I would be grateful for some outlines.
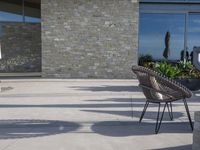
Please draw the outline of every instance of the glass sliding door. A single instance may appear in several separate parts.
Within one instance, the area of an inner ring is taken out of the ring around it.
[[[185,24],[185,15],[183,14],[166,14],[162,13],[164,14],[140,14],[140,27],[139,50],[140,48],[139,54],[142,55],[150,55],[152,56],[154,60],[159,60],[164,59],[163,54],[165,47],[165,37],[167,32],[169,32],[170,36],[170,55],[168,59],[172,61],[176,61],[180,59],[180,54],[181,52],[184,48],[184,38],[185,28],[184,30]]]
[[[197,3],[190,1],[188,4],[187,1],[184,3],[171,3],[169,4],[164,2],[162,3],[150,3],[140,2],[140,13],[139,36],[139,55],[151,55],[154,61],[164,59],[163,54],[165,47],[165,41],[166,33],[169,32],[170,34],[169,46],[170,50],[170,56],[168,57],[168,61],[178,62],[180,60],[186,60],[191,59],[190,55],[194,48],[195,47],[200,47],[200,1]],[[162,1],[157,0],[160,2]]]
[[[16,74],[23,73],[21,74],[28,73],[37,73],[41,72],[41,25],[40,20],[41,22],[40,11],[40,0],[0,0],[0,57],[0,73],[12,73]]]

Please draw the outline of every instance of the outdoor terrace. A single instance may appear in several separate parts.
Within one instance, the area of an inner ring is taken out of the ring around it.
[[[166,112],[159,134],[154,133],[156,115],[157,113],[157,106],[153,104],[150,105],[141,124],[138,123],[145,101],[144,97],[138,86],[137,80],[75,80],[53,79],[17,79],[13,80],[1,80],[0,113],[0,150],[77,150],[128,150],[133,149],[142,150],[146,149],[177,150],[188,150],[192,148],[192,134],[182,101],[178,101],[173,104],[174,117],[174,121],[170,121],[168,114]],[[194,111],[200,110],[200,102],[199,100],[200,92],[196,91],[192,99],[188,101],[192,119],[194,118]]]

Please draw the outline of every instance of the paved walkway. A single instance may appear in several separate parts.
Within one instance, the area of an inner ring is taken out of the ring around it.
[[[166,150],[170,149],[179,150],[187,150],[191,149],[192,139],[192,135],[185,112],[182,101],[174,103],[174,121],[170,121],[167,112],[164,118],[164,122],[160,129],[160,133],[156,135],[154,133],[155,121],[157,109],[156,105],[150,105],[148,112],[145,116],[143,123],[139,124],[138,122],[144,103],[144,97],[138,87],[138,82],[135,80],[67,80],[57,79],[53,80],[49,79],[20,79],[16,80],[2,80],[1,86],[0,105],[0,150],[123,150],[135,149],[139,150],[150,149],[161,149]],[[194,111],[200,110],[199,92],[196,92],[193,97],[189,102],[189,107],[193,118]]]

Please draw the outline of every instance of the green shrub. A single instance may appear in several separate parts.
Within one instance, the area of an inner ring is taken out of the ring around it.
[[[153,59],[151,55],[141,55],[139,58],[139,65],[152,69],[163,75],[167,77],[172,78],[192,79],[200,79],[200,71],[195,68],[191,61],[185,61],[187,62],[181,61],[175,64],[174,63],[170,63],[165,60],[162,60],[158,62],[153,61]]]
[[[152,56],[148,54],[146,55],[140,55],[139,60],[139,65],[144,66],[144,64],[149,63],[147,62],[152,62],[153,60]]]
[[[192,61],[186,61],[184,64],[184,61],[180,61],[178,64],[178,66],[181,70],[185,71],[189,71],[193,69],[194,67],[192,63],[190,62]]]
[[[155,63],[154,68],[154,70],[163,75],[170,78],[176,78],[182,75],[182,70],[177,66],[179,65],[172,66],[172,64],[169,64],[165,61],[161,61],[163,62],[159,62]]]

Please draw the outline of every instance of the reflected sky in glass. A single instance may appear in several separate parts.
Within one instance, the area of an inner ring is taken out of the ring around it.
[[[0,11],[0,21],[7,22],[23,22],[23,16],[21,15],[16,14],[2,11]],[[25,16],[25,22],[36,23],[40,23],[41,21],[41,19],[40,18]]]
[[[25,16],[25,22],[36,23],[40,23],[41,21],[41,19],[39,18],[31,17]]]
[[[140,33],[139,38],[140,36],[139,43],[139,53],[144,55],[148,54],[152,55],[154,59],[163,59],[163,52],[165,48],[165,36],[167,31],[169,31],[171,36],[170,39],[170,50],[171,54],[169,58],[167,59],[171,60],[175,60],[180,59],[180,53],[184,48],[184,26],[185,22],[184,21],[185,17],[184,14],[140,14]]]
[[[190,51],[193,50],[193,47],[200,47],[200,14],[190,14],[189,17],[189,21],[188,25],[189,23],[188,34],[188,46]]]
[[[20,15],[12,13],[4,12],[5,11],[0,11],[0,21],[6,21],[10,22],[8,21],[18,22],[22,22],[23,20],[23,19],[22,15]]]

